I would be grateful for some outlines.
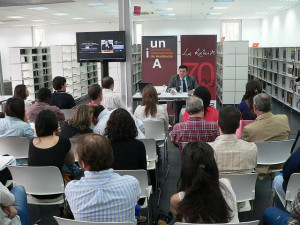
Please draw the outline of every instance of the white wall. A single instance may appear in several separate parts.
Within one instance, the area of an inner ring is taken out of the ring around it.
[[[13,47],[22,46],[28,47],[32,46],[32,37],[31,28],[27,28],[17,27],[15,28],[4,28],[0,29],[0,50],[2,66],[3,78],[5,80],[10,80],[10,64],[9,47]]]
[[[262,30],[261,29],[262,20],[242,20],[242,40],[248,40],[249,42],[249,47],[251,47],[253,43],[260,43],[261,41]]]
[[[262,21],[262,38],[261,42],[260,47],[291,47],[300,46],[300,38],[299,40],[300,32],[299,26],[300,20],[300,16],[299,12],[300,8],[300,5],[299,5],[292,8],[285,10],[280,13],[268,17]]]

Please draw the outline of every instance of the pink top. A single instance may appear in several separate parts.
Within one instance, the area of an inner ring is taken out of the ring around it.
[[[203,119],[207,121],[216,121],[214,122],[218,121],[218,118],[219,114],[216,108],[215,108],[211,106],[206,108],[206,113]],[[183,121],[186,122],[188,120],[189,116],[189,115],[186,110],[183,116]]]

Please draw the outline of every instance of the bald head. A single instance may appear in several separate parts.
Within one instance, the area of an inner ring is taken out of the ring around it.
[[[194,96],[186,100],[186,109],[189,115],[193,115],[198,114],[202,111],[203,111],[203,101],[199,98]]]
[[[270,96],[264,93],[259,93],[261,94],[257,94],[253,99],[254,106],[257,111],[260,111],[266,113],[266,112],[270,112],[272,107],[272,100]]]

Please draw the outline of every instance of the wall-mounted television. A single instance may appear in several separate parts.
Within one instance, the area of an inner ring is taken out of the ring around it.
[[[125,31],[109,31],[105,32],[76,32],[77,52],[77,62],[91,62],[112,61],[117,62],[126,61],[125,35]]]

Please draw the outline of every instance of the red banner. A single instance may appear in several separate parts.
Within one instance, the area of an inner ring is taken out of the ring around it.
[[[188,66],[188,75],[194,76],[198,82],[199,86],[204,86],[208,88],[211,94],[211,100],[216,100],[216,55],[217,39],[217,35],[181,35],[181,64]]]
[[[168,85],[171,76],[177,74],[177,36],[143,36],[142,39],[142,81],[144,82],[151,83],[158,86],[164,85]]]

